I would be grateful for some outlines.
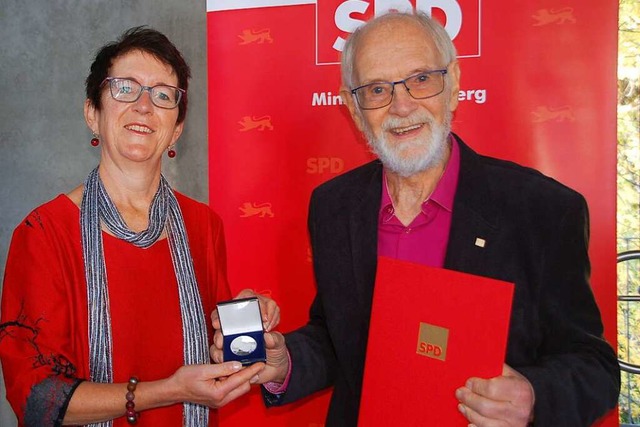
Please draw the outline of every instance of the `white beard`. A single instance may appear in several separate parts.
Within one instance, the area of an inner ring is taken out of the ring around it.
[[[451,129],[452,112],[447,111],[442,124],[436,123],[435,119],[427,111],[421,111],[404,118],[387,118],[382,125],[381,135],[376,135],[361,115],[361,119],[364,124],[364,134],[372,151],[376,154],[387,169],[403,177],[407,177],[436,166],[444,159],[447,147],[447,139]],[[431,132],[424,136],[394,144],[390,143],[387,139],[386,131],[395,128],[407,127],[417,123],[422,123],[430,128]]]

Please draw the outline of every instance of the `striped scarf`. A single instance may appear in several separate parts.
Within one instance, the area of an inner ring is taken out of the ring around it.
[[[182,214],[174,193],[164,177],[160,176],[160,184],[150,207],[148,229],[138,233],[129,230],[116,207],[105,190],[96,167],[86,179],[81,208],[81,231],[89,310],[90,381],[101,383],[113,383],[111,323],[106,269],[104,259],[101,224],[105,226],[114,236],[141,248],[148,248],[156,242],[166,227],[170,251],[178,285],[183,334],[183,355],[185,365],[209,363],[208,342],[204,312],[197,284]],[[208,422],[208,407],[200,405],[184,402],[184,427],[206,426]],[[91,426],[108,427],[112,425],[112,421],[91,424]]]

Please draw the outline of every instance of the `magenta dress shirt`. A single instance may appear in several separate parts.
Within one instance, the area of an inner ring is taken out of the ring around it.
[[[434,267],[443,267],[447,246],[452,216],[454,198],[457,186],[460,164],[460,154],[456,139],[450,138],[451,144],[451,153],[449,161],[441,178],[431,196],[423,202],[421,212],[408,226],[404,226],[395,215],[392,201],[386,183],[386,174],[383,168],[383,178],[381,208],[379,212],[378,235],[378,255],[421,264]]]

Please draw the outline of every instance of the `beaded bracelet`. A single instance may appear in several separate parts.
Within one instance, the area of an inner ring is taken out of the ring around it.
[[[138,419],[139,415],[135,410],[135,405],[134,401],[135,397],[134,390],[135,392],[138,382],[138,377],[133,376],[128,380],[126,399],[126,412],[127,422],[132,425],[136,424]]]

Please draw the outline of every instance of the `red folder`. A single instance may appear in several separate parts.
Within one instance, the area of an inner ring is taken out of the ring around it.
[[[359,418],[359,426],[454,426],[466,427],[469,423],[458,411],[455,390],[464,385],[469,377],[491,378],[501,374],[505,356],[513,290],[513,283],[438,268],[434,268],[379,256],[372,308]]]

